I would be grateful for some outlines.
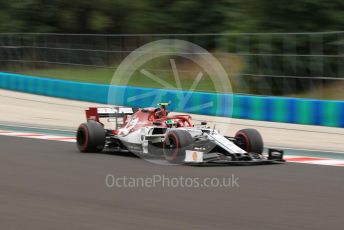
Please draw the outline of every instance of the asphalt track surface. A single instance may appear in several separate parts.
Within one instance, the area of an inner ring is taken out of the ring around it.
[[[77,151],[74,143],[70,143],[0,136],[1,149],[0,156],[0,228],[5,229],[204,229],[275,229],[343,229],[344,221],[343,217],[344,205],[343,201],[344,187],[343,168],[337,167],[287,163],[283,165],[275,165],[244,167],[212,167],[166,166],[153,164],[138,158],[111,154],[82,154]],[[168,177],[196,177],[200,178],[211,177],[220,178],[235,175],[238,179],[239,187],[219,188],[175,188],[158,186],[154,188],[110,188],[106,186],[105,179],[108,174],[131,177],[151,177],[155,175],[164,175]]]

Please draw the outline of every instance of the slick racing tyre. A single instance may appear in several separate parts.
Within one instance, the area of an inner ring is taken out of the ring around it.
[[[260,134],[257,130],[253,129],[241,129],[243,130],[239,130],[235,135],[236,142],[234,143],[236,144],[241,148],[247,152],[251,152],[259,154],[262,154],[264,145],[263,142],[262,138]]]
[[[89,121],[86,123],[84,123],[80,125],[77,131],[77,137],[76,135],[78,149],[82,152],[93,152],[95,153],[100,152],[103,150],[105,142],[105,132],[103,126],[99,123],[95,121]]]
[[[181,163],[185,158],[185,151],[190,148],[193,142],[193,139],[190,133],[184,130],[171,130],[166,134],[165,139],[163,143],[163,150],[165,158],[168,162],[173,163]]]

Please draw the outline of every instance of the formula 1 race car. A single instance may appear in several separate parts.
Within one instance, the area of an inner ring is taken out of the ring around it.
[[[103,151],[124,152],[130,152],[143,157],[164,157],[169,163],[180,163],[200,165],[237,164],[263,164],[283,162],[283,151],[276,149],[269,149],[267,156],[262,153],[264,148],[262,138],[258,131],[254,129],[244,129],[237,132],[234,137],[229,137],[221,135],[217,129],[208,127],[206,121],[198,125],[192,125],[190,115],[179,115],[169,116],[167,109],[168,103],[159,103],[160,108],[148,108],[136,109],[123,107],[101,108],[89,108],[86,112],[87,122],[80,125],[77,131],[77,147],[82,152],[99,152]],[[114,127],[108,128],[104,125],[107,122]]]

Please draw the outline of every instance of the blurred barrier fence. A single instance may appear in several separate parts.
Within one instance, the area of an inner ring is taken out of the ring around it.
[[[282,122],[311,125],[317,125],[337,127],[344,127],[344,101],[303,99],[280,97],[264,96],[253,96],[233,94],[223,94],[199,92],[193,92],[190,99],[190,104],[199,100],[217,101],[217,106],[206,109],[202,109],[193,112],[206,115],[221,116],[230,116],[231,111],[229,101],[233,101],[233,110],[232,117],[238,118],[267,121]],[[117,86],[101,84],[84,83],[69,81],[43,78],[0,72],[0,88],[56,97],[94,102],[103,103],[108,103],[108,92],[111,86],[119,93],[123,93],[126,96],[137,95],[154,92],[164,91],[170,101],[178,100],[179,95],[186,92],[163,89],[142,88],[127,86]],[[122,99],[116,100],[112,101],[118,105],[138,107],[145,107],[151,105],[151,101],[145,100],[128,103],[123,103]],[[178,110],[173,103],[170,110]],[[179,112],[189,112],[187,108]]]
[[[344,86],[344,62],[343,58],[344,44],[344,32],[340,31],[333,32],[305,33],[237,33],[215,34],[140,34],[114,35],[74,34],[56,34],[4,33],[0,34],[0,70],[11,72],[29,74],[33,72],[36,75],[54,77],[58,70],[69,69],[102,69],[114,71],[123,59],[131,52],[141,46],[150,42],[162,39],[180,39],[195,43],[208,50],[220,60],[225,67],[232,83],[234,92],[243,94],[277,96],[282,95],[323,99],[333,99],[344,100],[344,94],[337,89]],[[157,74],[170,71],[166,66],[154,65],[151,70]],[[189,71],[186,67],[185,72]]]

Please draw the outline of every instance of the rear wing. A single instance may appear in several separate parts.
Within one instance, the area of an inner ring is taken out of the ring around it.
[[[132,115],[134,112],[135,111],[131,108],[125,107],[105,107],[101,108],[91,107],[85,111],[86,113],[86,119],[89,120],[94,120],[100,122],[99,119],[100,118],[123,118],[128,115]]]

